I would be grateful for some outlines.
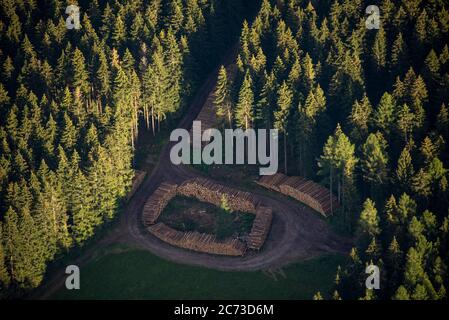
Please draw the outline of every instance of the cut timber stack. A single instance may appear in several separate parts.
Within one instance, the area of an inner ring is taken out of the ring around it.
[[[146,171],[136,170],[134,172],[134,176],[132,180],[132,187],[130,191],[126,197],[127,200],[131,199],[141,184],[144,180],[146,176]]]
[[[247,244],[249,249],[259,250],[263,245],[265,241],[271,226],[272,216],[272,209],[268,207],[259,206],[256,213],[256,217],[253,222],[252,228],[248,238]]]
[[[256,183],[266,188],[274,190],[278,192],[280,192],[279,186],[285,181],[289,178],[289,177],[281,173],[277,173],[273,175],[266,175],[261,177]]]
[[[163,182],[148,199],[144,205],[142,218],[145,226],[148,226],[154,224],[163,210],[167,204],[176,194],[177,189],[178,185],[165,182]]]
[[[263,176],[257,183],[265,187],[282,193],[292,197],[297,200],[305,204],[319,212],[325,216],[331,215],[333,211],[340,206],[336,197],[330,193],[328,189],[314,182],[298,176],[289,177],[280,173],[270,176]]]
[[[252,193],[241,191],[221,185],[204,178],[195,178],[184,181],[178,188],[178,193],[185,196],[196,198],[201,201],[210,203],[220,207],[223,195],[227,198],[230,208],[234,211],[249,212],[255,214],[258,202],[254,195]]]
[[[162,223],[158,223],[149,227],[148,228],[149,232],[161,240],[166,242],[172,245],[191,250],[201,252],[220,255],[237,256],[243,256],[246,250],[246,245],[237,239],[227,239],[223,241],[218,241],[213,234],[200,233],[195,231],[191,232],[183,232],[175,230]]]

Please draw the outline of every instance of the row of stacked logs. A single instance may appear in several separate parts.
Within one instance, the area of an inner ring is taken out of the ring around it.
[[[178,186],[174,184],[163,182],[148,199],[144,205],[142,218],[145,226],[148,226],[154,224],[160,215],[167,204],[176,194]]]
[[[230,238],[223,241],[218,241],[214,235],[204,233],[200,233],[195,231],[191,232],[182,232],[173,229],[163,223],[158,223],[148,228],[149,232],[161,240],[175,246],[199,252],[202,252],[220,255],[235,256],[243,256],[246,250],[245,244],[239,240]]]
[[[298,176],[289,177],[281,173],[270,176],[264,176],[259,179],[258,184],[265,187],[287,195],[307,205],[325,216],[331,215],[339,206],[337,198],[326,188],[314,182]]]
[[[268,207],[263,206],[259,206],[256,213],[256,217],[253,222],[252,228],[247,241],[248,248],[256,250],[260,250],[264,243],[269,232],[271,226],[272,216],[272,209]]]
[[[252,193],[241,191],[221,185],[204,178],[194,178],[184,181],[178,188],[178,193],[182,195],[195,198],[201,201],[213,204],[217,206],[221,206],[223,196],[225,196],[232,211],[236,211],[247,212],[255,214],[257,209],[258,201]]]

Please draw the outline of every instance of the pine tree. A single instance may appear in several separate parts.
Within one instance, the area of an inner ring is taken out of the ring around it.
[[[63,132],[61,138],[61,142],[65,150],[73,150],[77,141],[77,131],[72,121],[69,116],[65,112],[64,114],[64,127]]]
[[[395,235],[389,245],[387,255],[387,261],[389,269],[391,285],[389,286],[394,288],[399,281],[402,273],[403,257],[403,253],[397,240]]]
[[[115,47],[119,48],[125,40],[126,38],[126,29],[125,24],[122,19],[120,15],[117,15],[114,20],[114,25],[113,23],[114,28],[112,32],[112,37],[113,43]]]
[[[413,129],[416,125],[415,116],[410,110],[407,104],[403,104],[403,105],[399,110],[397,116],[397,124],[396,122],[397,129],[403,138],[405,143],[408,143],[412,132],[413,132]]]
[[[11,79],[13,73],[15,68],[14,67],[12,60],[9,56],[7,56],[3,64],[3,70],[2,74],[4,78],[8,80]]]
[[[408,219],[416,214],[416,203],[410,196],[405,193],[403,193],[400,198],[398,204],[396,208],[398,216],[399,216],[399,221],[401,221],[401,223],[405,224]]]
[[[235,111],[235,118],[238,126],[242,127],[246,130],[250,127],[254,118],[254,97],[252,89],[252,81],[249,72],[247,72],[244,79],[243,83],[240,89],[238,101]]]
[[[431,195],[431,177],[427,171],[422,168],[414,175],[412,182],[412,188],[413,192],[420,196],[424,198],[426,198]]]
[[[420,284],[417,284],[413,292],[412,297],[411,295],[412,300],[428,300],[429,298],[427,291],[424,285]]]
[[[306,89],[307,90],[309,90],[314,86],[316,74],[314,65],[312,60],[308,53],[306,53],[306,55],[303,61],[302,71],[303,70],[304,70],[303,75],[303,82]]]
[[[323,298],[320,292],[319,291],[315,293],[313,297],[313,300],[323,300]]]
[[[293,94],[291,90],[285,81],[280,87],[278,91],[278,96],[277,103],[278,109],[274,113],[274,127],[279,130],[279,132],[283,134],[284,140],[283,138],[284,144],[284,173],[287,174],[287,133],[288,119],[291,107],[292,102]]]
[[[221,66],[218,76],[215,92],[215,98],[214,102],[216,109],[217,116],[221,118],[223,117],[227,117],[228,124],[229,128],[232,128],[232,113],[231,94],[231,90],[229,82],[228,82],[226,70],[224,66]]]
[[[395,119],[396,109],[395,103],[392,96],[388,93],[384,93],[374,114],[374,122],[377,128],[381,129],[384,133],[388,136],[393,128]]]
[[[396,172],[396,178],[398,182],[401,186],[404,191],[408,191],[409,190],[412,178],[414,175],[414,170],[410,153],[408,147],[405,147],[402,151],[398,160]]]
[[[425,60],[424,68],[423,73],[426,82],[431,84],[431,86],[435,87],[438,83],[440,80],[440,62],[438,57],[435,51],[432,49],[427,56]]]
[[[404,275],[406,283],[409,288],[413,288],[416,284],[423,280],[424,276],[424,273],[422,257],[419,254],[415,249],[416,248],[411,247],[407,254],[406,260],[405,271]]]
[[[368,132],[369,123],[371,118],[372,107],[368,98],[365,94],[360,102],[356,100],[353,105],[350,117],[349,116],[349,121],[352,127],[351,138],[358,142],[362,141],[366,136]]]
[[[336,176],[338,195],[338,199],[341,200],[341,194],[351,190],[352,184],[352,177],[355,166],[358,161],[354,154],[355,146],[351,143],[347,137],[342,131],[340,125],[338,124],[336,129],[334,135],[329,137],[323,149],[323,154],[318,161],[319,170],[319,174],[325,176],[329,176],[329,183],[332,195],[334,180],[334,176]],[[346,205],[345,200],[342,205]],[[350,207],[348,206],[348,211]]]
[[[166,24],[167,27],[172,29],[175,33],[177,33],[181,27],[183,23],[184,17],[183,18],[182,7],[178,1],[173,1],[169,3],[169,13],[168,18]]]
[[[378,70],[383,70],[386,66],[386,51],[387,51],[386,47],[386,43],[385,32],[383,27],[381,27],[379,31],[376,34],[373,46],[372,53],[373,60],[375,65]]]
[[[416,127],[420,128],[423,126],[425,119],[425,114],[424,105],[427,101],[428,95],[428,91],[425,83],[422,77],[418,76],[412,86],[410,94],[410,105],[415,115],[415,119]]]
[[[76,98],[80,99],[83,97],[87,97],[90,89],[88,80],[89,78],[88,74],[86,70],[86,64],[84,56],[82,52],[77,48],[76,48],[73,53],[71,61],[71,71],[70,78],[72,85],[72,89],[74,94]],[[77,97],[78,93],[81,96]],[[79,114],[76,115],[79,116]]]
[[[393,297],[394,300],[410,300],[410,296],[407,290],[403,285],[399,286],[394,296]]]
[[[363,156],[361,160],[361,165],[363,174],[363,178],[373,186],[380,186],[387,182],[388,176],[388,156],[386,151],[387,143],[383,136],[379,131],[375,134],[370,134],[367,139],[365,143],[362,147]]]
[[[96,71],[94,85],[96,92],[97,98],[107,98],[110,91],[110,76],[107,59],[105,54],[103,50],[100,50],[98,58],[98,66]]]
[[[68,219],[66,205],[63,194],[63,187],[61,181],[57,179],[57,175],[51,171],[42,176],[39,173],[39,177],[41,181],[41,192],[37,200],[37,207],[40,214],[46,219],[46,223],[48,228],[47,233],[47,243],[54,245],[54,249],[48,251],[56,253],[58,248],[68,249],[71,244],[69,233]]]
[[[368,235],[372,237],[376,236],[380,233],[379,222],[379,218],[377,214],[377,210],[375,207],[375,203],[369,198],[365,200],[363,206],[363,210],[360,215],[359,224],[359,235]]]
[[[20,218],[18,230],[20,235],[19,247],[14,248],[14,250],[20,250],[21,260],[16,266],[16,280],[21,283],[26,287],[34,288],[38,286],[42,281],[46,265],[45,266],[46,259],[40,253],[39,247],[43,246],[44,244],[39,236],[38,230],[33,218],[28,210],[24,210]]]
[[[423,158],[426,165],[430,164],[433,159],[437,156],[437,149],[433,142],[432,141],[427,135],[422,142],[420,148],[420,152]]]
[[[100,220],[99,213],[92,210],[92,194],[89,189],[87,181],[84,175],[79,170],[75,174],[73,180],[74,193],[71,198],[71,206],[73,214],[73,224],[72,228],[74,240],[78,244],[82,244],[93,235],[95,227],[99,224]]]
[[[9,104],[10,100],[7,90],[4,87],[2,83],[0,83],[0,105],[5,105]]]
[[[397,36],[392,46],[391,53],[391,67],[393,74],[402,75],[406,72],[406,70],[408,63],[408,49],[403,37],[403,34],[400,32]]]
[[[333,300],[342,300],[342,299],[338,291],[336,290],[335,290],[332,297]]]
[[[437,117],[436,124],[437,129],[440,134],[447,140],[449,137],[449,114],[446,105],[443,103],[441,106],[440,111]]]
[[[261,127],[270,128],[272,127],[273,120],[272,117],[273,109],[275,108],[276,100],[276,92],[277,86],[273,72],[269,74],[264,72],[262,88],[256,105],[257,108],[256,113],[256,118],[260,124]]]
[[[370,264],[373,264],[373,261],[378,261],[381,257],[382,252],[382,248],[380,244],[375,237],[372,237],[370,242],[365,251],[365,260],[370,261],[369,265]]]

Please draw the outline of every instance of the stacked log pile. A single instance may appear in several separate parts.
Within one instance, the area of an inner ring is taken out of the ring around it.
[[[132,197],[138,189],[141,184],[144,180],[146,176],[146,171],[136,170],[134,172],[134,176],[132,180],[132,186],[130,191],[126,197],[127,200],[131,199]]]
[[[223,241],[218,241],[213,234],[200,233],[195,231],[191,232],[183,232],[175,230],[162,223],[158,223],[149,227],[148,228],[149,232],[161,240],[166,242],[172,245],[191,250],[201,252],[220,255],[237,256],[243,256],[246,250],[246,245],[237,239],[227,239]]]
[[[256,213],[256,217],[253,222],[252,228],[248,238],[247,244],[249,249],[259,250],[263,245],[265,241],[271,226],[272,216],[272,209],[268,207],[263,206],[259,206]]]
[[[243,256],[248,248],[259,250],[263,245],[270,229],[272,218],[272,209],[259,205],[259,202],[253,194],[221,185],[204,178],[193,178],[182,183],[179,187],[175,184],[165,182],[160,185],[153,194],[149,197],[144,206],[142,219],[149,232],[163,241],[175,246],[200,252],[222,255],[235,256]],[[210,203],[219,206],[221,205],[223,196],[227,197],[229,207],[234,211],[248,212],[256,214],[251,231],[246,244],[235,237],[220,241],[212,234],[200,233],[196,231],[188,232],[184,232],[173,229],[163,223],[155,223],[167,204],[176,194],[182,195],[195,198],[201,201]]]
[[[273,175],[266,175],[261,177],[256,183],[266,188],[274,190],[278,192],[280,192],[279,186],[285,181],[289,178],[289,177],[281,173],[277,173]]]
[[[167,204],[176,194],[178,186],[174,184],[163,182],[148,199],[144,205],[142,218],[145,226],[148,226],[154,224],[162,212],[164,208]]]
[[[293,198],[305,204],[319,212],[325,216],[331,215],[336,208],[340,207],[337,198],[326,188],[314,182],[298,176],[289,177],[280,173],[278,173],[272,176],[263,176],[257,183],[267,188],[280,192]]]
[[[227,198],[230,208],[234,211],[249,212],[255,214],[258,202],[254,195],[252,193],[241,191],[221,185],[204,178],[194,178],[186,181],[181,184],[178,189],[178,193],[185,196],[197,198],[198,200],[220,206],[222,202],[223,195]]]

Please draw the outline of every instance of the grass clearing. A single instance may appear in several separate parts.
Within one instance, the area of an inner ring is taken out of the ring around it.
[[[226,272],[174,263],[162,259],[145,251],[129,248],[125,250],[121,248],[88,264],[81,268],[81,290],[68,290],[62,287],[50,298],[55,299],[311,299],[316,291],[320,291],[326,298],[331,290],[337,266],[345,263],[345,257],[338,255],[329,255],[293,264],[283,268],[286,278],[276,272],[276,280],[269,274],[261,271],[251,272]]]
[[[227,212],[220,207],[191,198],[182,196],[177,196],[170,200],[160,216],[158,220],[179,231],[187,232],[188,231],[197,231],[201,233],[213,234],[219,239],[223,239],[231,237],[243,236],[249,234],[255,217],[255,214],[240,212]]]

